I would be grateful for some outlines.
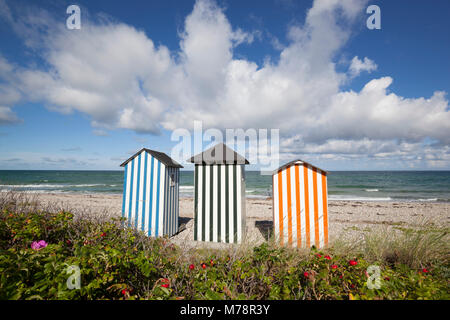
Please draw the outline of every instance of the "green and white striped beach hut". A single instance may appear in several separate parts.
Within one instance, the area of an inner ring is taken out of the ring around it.
[[[126,217],[128,226],[136,229],[142,231],[149,236],[157,237],[164,236],[172,236],[178,232],[179,203],[179,168],[183,167],[165,154],[161,152],[143,148],[127,160],[120,165],[124,168],[124,185],[123,194],[122,217]]]
[[[194,236],[194,240],[229,243],[241,243],[245,237],[246,224],[245,203],[245,165],[250,163],[243,157],[222,143],[220,143],[215,146],[199,154],[192,157],[189,161],[195,164],[194,182],[195,186]]]

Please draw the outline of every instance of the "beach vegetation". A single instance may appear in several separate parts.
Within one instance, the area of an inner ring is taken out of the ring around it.
[[[55,211],[39,209],[35,206],[0,200],[0,299],[178,299],[258,299],[318,299],[449,299],[448,287],[449,283],[448,231],[441,229],[434,230],[368,234],[361,242],[350,245],[334,244],[322,251],[314,247],[310,250],[279,247],[272,241],[256,246],[231,245],[226,249],[188,249],[172,244],[168,238],[148,238],[144,234],[124,227],[124,220],[111,218],[102,219],[77,216],[68,210]],[[73,277],[78,277],[79,285],[69,285]],[[379,273],[370,272],[372,265]]]

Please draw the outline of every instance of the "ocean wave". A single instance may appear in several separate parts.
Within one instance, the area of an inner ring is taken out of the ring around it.
[[[22,185],[0,185],[0,187],[9,188],[11,189],[16,188],[62,188],[85,187],[106,186],[105,184],[70,184],[72,185],[64,184],[24,184]]]
[[[377,192],[380,190],[376,189],[365,189],[366,192]]]
[[[68,191],[60,190],[25,190],[23,191],[19,191],[27,194],[51,194],[69,193]],[[2,192],[6,193],[11,191],[11,189],[1,189],[0,192]]]
[[[194,190],[194,186],[180,186],[180,188],[179,186],[180,190]]]
[[[246,195],[246,198],[253,199],[265,199],[269,197],[268,195]]]
[[[330,197],[329,195],[329,200],[340,201],[389,201],[394,200],[390,197],[369,197],[351,196],[347,196],[331,195]]]

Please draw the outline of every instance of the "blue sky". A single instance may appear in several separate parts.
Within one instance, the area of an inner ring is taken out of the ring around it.
[[[69,1],[0,1],[0,169],[55,169],[116,170],[121,162],[143,146],[170,154],[176,143],[170,139],[173,130],[181,128],[192,130],[194,120],[202,121],[204,129],[280,129],[280,162],[301,158],[329,170],[450,170],[450,113],[448,99],[450,88],[450,26],[448,1],[323,1],[268,0],[264,1],[77,1],[81,11],[81,30],[68,30],[65,26]],[[368,30],[366,8],[373,3],[381,8],[381,30]]]

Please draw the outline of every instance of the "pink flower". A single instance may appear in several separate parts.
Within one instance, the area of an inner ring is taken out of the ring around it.
[[[349,263],[349,265],[354,266],[358,264],[359,263],[355,260],[350,260]]]
[[[317,257],[320,258],[323,256],[320,254],[316,254]]]
[[[193,270],[195,266],[193,265],[195,264],[190,264],[189,267],[190,270]]]
[[[331,260],[331,257],[328,255],[327,254],[324,258],[328,260]]]
[[[331,267],[332,269],[336,269],[339,267],[336,265],[332,265]]]
[[[305,271],[303,275],[304,275],[305,278],[308,278],[309,277],[309,273]]]
[[[427,273],[430,271],[428,269],[424,268],[422,270],[423,273]]]
[[[38,249],[44,248],[48,245],[44,240],[37,241],[35,241],[31,244],[31,248],[35,250],[40,250]]]

